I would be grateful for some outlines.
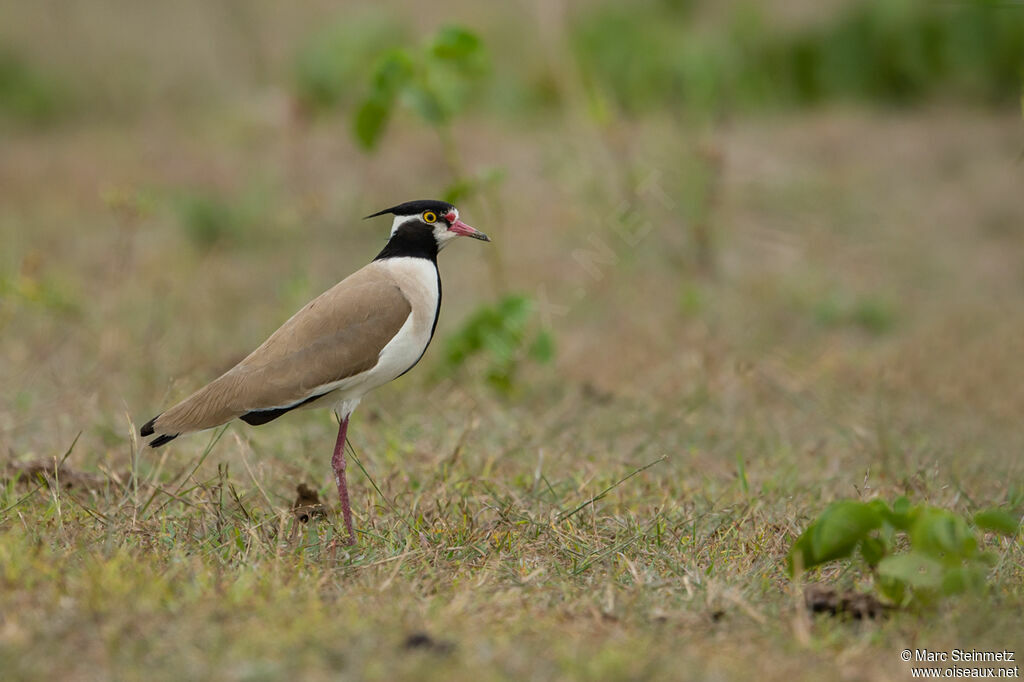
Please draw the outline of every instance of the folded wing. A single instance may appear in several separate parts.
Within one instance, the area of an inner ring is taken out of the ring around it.
[[[146,424],[141,431],[143,436],[159,435],[150,445],[160,445],[182,433],[210,428],[253,412],[246,420],[253,424],[268,421],[289,408],[311,401],[332,390],[331,385],[370,370],[377,364],[381,349],[396,335],[411,313],[411,306],[397,285],[371,268],[364,268],[315,299],[293,316],[252,353],[223,375]],[[267,419],[260,419],[260,411],[268,411]]]

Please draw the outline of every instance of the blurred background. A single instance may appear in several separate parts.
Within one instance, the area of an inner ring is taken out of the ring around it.
[[[438,336],[421,369],[369,400],[363,420],[397,436],[398,458],[450,447],[469,413],[489,426],[487,452],[535,459],[539,442],[561,468],[589,461],[637,461],[674,451],[677,475],[734,476],[735,452],[744,451],[752,484],[847,485],[849,471],[907,482],[943,469],[995,494],[1020,467],[1024,336],[1024,139],[1021,116],[1024,7],[1016,2],[925,1],[713,2],[694,0],[376,3],[233,1],[2,2],[0,17],[0,448],[19,459],[61,454],[80,430],[82,460],[116,468],[130,458],[130,429],[230,366],[299,306],[376,255],[389,223],[360,216],[415,197],[450,198],[494,244],[457,243],[440,257],[446,299]],[[299,416],[255,438],[268,460],[325,477],[321,440],[331,427],[324,416]],[[383,448],[382,430],[356,429],[369,451]],[[202,437],[178,447],[201,450]]]

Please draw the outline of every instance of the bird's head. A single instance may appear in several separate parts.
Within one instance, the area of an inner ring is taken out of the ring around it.
[[[460,220],[458,209],[452,204],[437,200],[416,200],[397,205],[367,216],[367,218],[390,214],[394,216],[391,232],[392,239],[399,233],[417,236],[428,233],[432,235],[439,250],[455,237],[466,236],[485,241],[491,241],[487,235]]]

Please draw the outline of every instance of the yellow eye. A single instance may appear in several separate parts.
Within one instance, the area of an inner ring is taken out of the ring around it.
[[[427,223],[434,223],[437,219],[437,215],[433,212],[428,211],[422,214],[423,220]]]

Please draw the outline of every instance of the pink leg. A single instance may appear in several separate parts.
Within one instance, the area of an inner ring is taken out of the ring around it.
[[[346,464],[344,452],[349,419],[347,415],[340,422],[336,444],[332,459],[332,465],[341,503],[342,512],[348,536],[348,545],[356,545],[356,537],[354,531],[346,478]]]

